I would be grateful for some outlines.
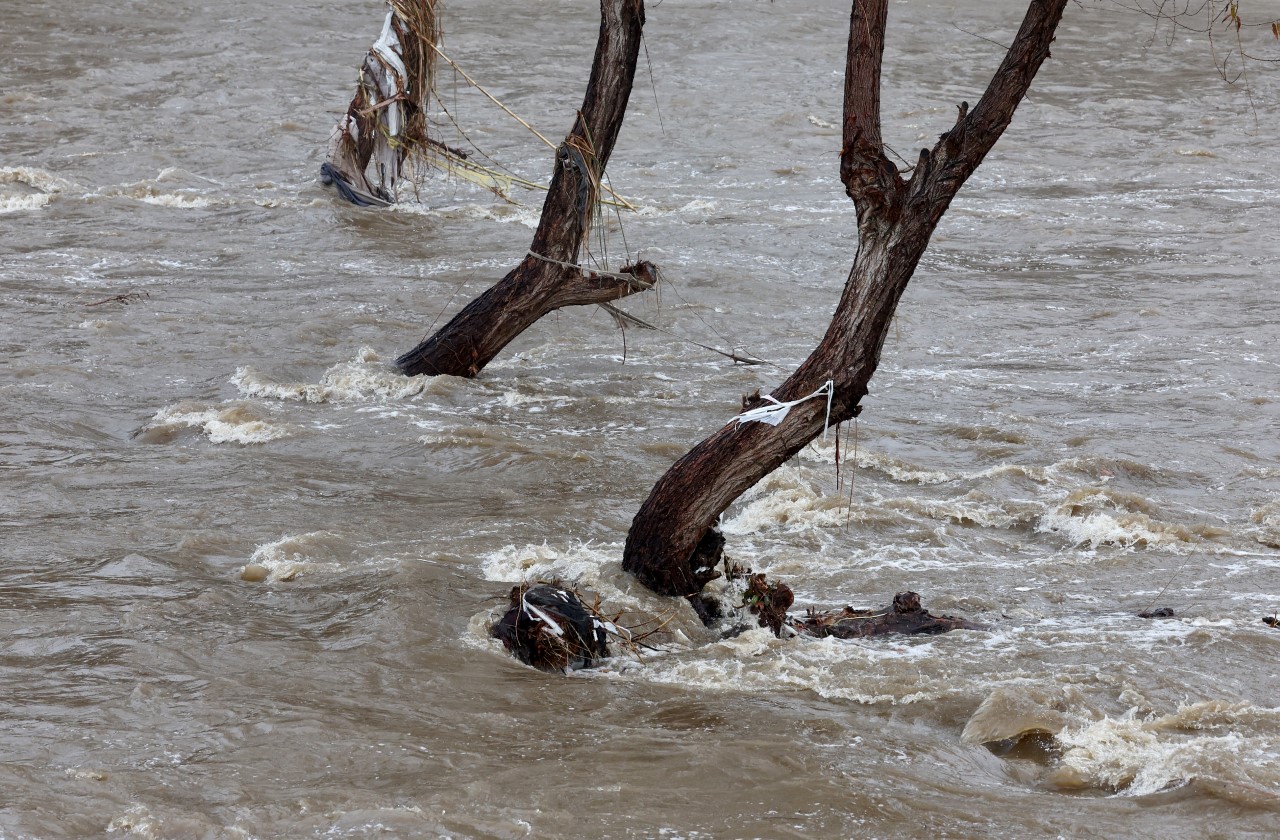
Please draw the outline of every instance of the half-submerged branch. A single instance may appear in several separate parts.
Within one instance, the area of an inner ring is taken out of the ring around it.
[[[462,310],[438,332],[395,361],[404,374],[475,376],[514,338],[545,315],[561,307],[613,301],[651,287],[657,279],[656,267],[642,261],[616,272],[596,271],[580,266],[580,257],[595,215],[605,169],[621,129],[634,79],[645,17],[643,0],[600,0],[601,22],[597,46],[584,102],[571,131],[556,151],[553,176],[529,253],[514,270]]]
[[[857,416],[878,362],[896,306],[948,205],[1008,125],[1048,52],[1067,0],[1032,0],[1013,44],[976,107],[961,104],[958,122],[930,149],[924,149],[908,182],[886,156],[880,130],[880,79],[888,0],[854,0],[850,19],[840,175],[858,213],[858,251],[831,324],[817,348],[770,397],[779,404],[798,401],[830,382],[829,400],[808,399],[794,403],[776,425],[736,418],[683,456],[658,481],[634,519],[624,548],[623,567],[651,589],[665,595],[695,596],[719,572],[698,559],[695,549],[724,510],[740,495],[800,451],[827,428]]]

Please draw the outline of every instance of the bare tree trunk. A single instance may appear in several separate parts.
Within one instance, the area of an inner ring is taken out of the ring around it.
[[[831,380],[833,389],[829,419],[825,399],[797,403],[777,427],[757,422],[731,422],[682,457],[661,477],[633,520],[624,550],[623,567],[651,589],[664,595],[693,595],[718,574],[694,551],[702,537],[736,498],[801,450],[827,427],[857,416],[877,364],[894,311],[936,227],[956,193],[1000,137],[1048,52],[1067,0],[1032,0],[1013,44],[976,107],[961,103],[956,123],[931,150],[925,148],[907,181],[885,155],[880,126],[880,80],[888,0],[853,0],[845,83],[841,178],[858,211],[858,249],[840,301],[825,336],[810,356],[772,395],[781,403],[804,397]]]
[[[642,263],[614,274],[578,269],[579,254],[590,225],[604,171],[620,131],[634,79],[645,17],[643,0],[601,0],[601,26],[590,78],[581,111],[568,137],[557,150],[553,176],[530,252],[514,270],[457,314],[448,324],[395,362],[403,373],[473,377],[515,337],[546,314],[563,306],[613,301],[654,284],[653,267]]]

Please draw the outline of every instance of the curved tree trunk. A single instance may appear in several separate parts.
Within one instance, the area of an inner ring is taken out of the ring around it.
[[[643,0],[600,0],[601,26],[590,78],[581,110],[569,136],[558,148],[550,187],[529,253],[514,270],[462,310],[438,332],[395,361],[402,373],[473,377],[513,339],[547,313],[564,306],[612,301],[653,285],[653,266],[638,264],[615,274],[578,269],[579,252],[589,229],[603,173],[620,131],[634,79],[645,17]]]
[[[801,398],[831,381],[833,389],[829,419],[826,400],[811,400],[795,405],[777,426],[756,422],[731,422],[683,456],[659,480],[633,520],[624,550],[623,567],[651,589],[664,595],[694,595],[718,573],[693,558],[700,539],[735,499],[802,449],[827,428],[858,415],[897,304],[948,205],[1008,125],[1048,52],[1067,0],[1032,0],[1013,44],[976,107],[960,104],[958,120],[931,150],[923,149],[908,181],[885,155],[880,128],[880,78],[888,0],[853,0],[845,82],[841,178],[857,209],[859,245],[839,304],[824,338],[805,362],[772,394],[780,403]]]

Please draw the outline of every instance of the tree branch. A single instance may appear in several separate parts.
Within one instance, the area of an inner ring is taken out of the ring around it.
[[[885,154],[881,131],[881,75],[888,0],[855,0],[852,5],[846,71],[840,175],[849,196],[854,200],[860,219],[872,208],[883,208],[893,202],[903,183],[897,169]]]
[[[978,167],[1011,122],[1016,108],[1025,96],[1042,63],[1050,56],[1050,46],[1068,0],[1031,0],[1019,31],[979,102],[971,111],[963,102],[956,125],[942,136],[930,154],[932,165],[913,174],[911,189],[913,197],[925,198],[935,205],[936,219],[940,217],[965,181]]]
[[[633,265],[625,266],[618,272],[596,271],[584,267],[575,275],[568,276],[558,289],[554,304],[557,309],[567,306],[605,303],[621,299],[635,293],[652,289],[658,281],[658,269],[653,263],[641,260]]]
[[[645,14],[643,0],[600,0],[601,19],[597,47],[583,104],[569,134],[558,149],[551,182],[541,218],[533,239],[532,250],[539,254],[570,262],[576,259],[597,199],[599,183],[620,132],[633,82]],[[563,219],[550,209],[567,205],[576,207],[577,218],[566,236]]]
[[[550,311],[565,305],[613,300],[638,289],[631,282],[614,278],[593,280],[578,264],[594,213],[605,168],[620,131],[633,84],[645,17],[643,0],[600,0],[601,25],[587,91],[570,133],[557,149],[552,179],[530,250],[518,267],[468,305],[436,333],[396,360],[397,367],[405,374],[475,376],[515,337]]]

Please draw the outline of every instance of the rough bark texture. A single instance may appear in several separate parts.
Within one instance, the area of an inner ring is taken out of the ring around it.
[[[880,131],[880,78],[888,0],[854,0],[850,21],[840,174],[858,214],[858,249],[841,298],[826,335],[805,362],[772,394],[784,402],[806,396],[831,379],[834,387],[829,423],[834,426],[857,415],[876,367],[897,304],[929,242],[930,236],[960,187],[999,139],[1048,52],[1067,0],[1032,0],[1016,38],[977,106],[961,103],[956,124],[930,149],[923,149],[908,180],[886,157]],[[693,595],[716,574],[690,561],[700,538],[737,497],[796,454],[823,431],[827,402],[813,400],[796,405],[777,427],[756,422],[728,424],[677,461],[657,483],[633,520],[624,551],[623,567],[651,589],[665,595]]]
[[[581,111],[568,137],[557,151],[552,180],[529,254],[514,270],[457,314],[447,325],[396,361],[397,367],[406,374],[474,376],[514,338],[546,314],[564,306],[608,302],[652,286],[652,266],[643,263],[610,275],[577,269],[580,249],[588,231],[600,180],[620,132],[634,79],[645,17],[643,0],[600,0],[601,24],[591,75]]]

